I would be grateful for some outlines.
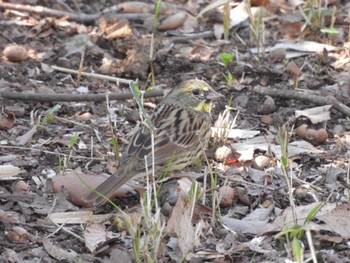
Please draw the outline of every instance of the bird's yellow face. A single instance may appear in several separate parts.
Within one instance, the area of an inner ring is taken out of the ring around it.
[[[179,86],[175,88],[170,92],[166,98],[166,100],[177,104],[181,104],[183,106],[192,108],[194,110],[201,112],[211,112],[211,102],[216,99],[217,99],[223,96],[215,91],[205,82],[197,79],[192,80],[185,81],[179,84]]]

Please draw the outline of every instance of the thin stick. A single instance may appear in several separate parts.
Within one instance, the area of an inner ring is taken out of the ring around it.
[[[52,65],[51,68],[57,71],[73,74],[80,74],[83,76],[91,77],[94,78],[99,79],[116,82],[118,86],[121,83],[128,84],[132,81],[135,81],[133,80],[120,78],[114,77],[109,76],[100,74],[84,72],[80,72],[77,70],[73,70],[68,68],[60,67]],[[137,82],[136,80],[135,82]]]
[[[0,91],[0,97],[13,100],[27,101],[46,102],[52,102],[56,101],[61,102],[66,101],[64,102],[77,101],[88,101],[101,102],[105,101],[106,97],[106,93],[96,94],[60,94],[32,93],[24,93],[12,92]],[[109,100],[124,100],[133,99],[133,95],[130,93],[124,93],[113,93],[109,94]],[[145,98],[157,97],[158,96],[163,96],[163,90],[152,90],[154,91],[146,92],[144,95]]]

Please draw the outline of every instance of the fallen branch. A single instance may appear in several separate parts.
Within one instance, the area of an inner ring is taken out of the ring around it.
[[[290,90],[269,88],[260,86],[258,86],[253,89],[253,91],[259,94],[266,95],[273,97],[288,99],[294,99],[313,103],[317,105],[333,105],[333,108],[345,115],[345,116],[350,117],[350,108],[338,100],[333,96],[323,96],[312,94],[304,90]]]
[[[102,102],[106,100],[107,94],[57,94],[35,93],[26,93],[12,92],[0,91],[0,97],[13,100],[27,101],[44,102],[51,102],[56,101],[60,102],[64,101],[68,102],[73,101],[87,101]],[[130,93],[112,93],[108,95],[110,100],[123,100],[132,99],[133,95]],[[144,98],[147,98],[161,96],[164,94],[162,90],[155,90],[144,93]]]
[[[71,20],[84,23],[88,23],[95,22],[101,14],[89,14],[79,13],[81,14],[67,12],[53,9],[44,7],[42,6],[35,6],[16,4],[1,2],[0,3],[0,9],[7,9],[25,12],[56,17],[68,17],[69,20]]]
[[[67,17],[69,20],[78,22],[82,23],[91,24],[95,23],[102,14],[106,16],[108,21],[109,20],[114,18],[119,19],[124,19],[142,21],[148,17],[152,14],[144,13],[130,13],[120,14],[122,13],[117,14],[113,12],[91,14],[79,13],[75,13],[58,10],[45,7],[41,6],[36,6],[16,4],[0,2],[0,9],[6,9],[19,11],[37,14],[45,16],[50,16],[59,18],[63,17]]]

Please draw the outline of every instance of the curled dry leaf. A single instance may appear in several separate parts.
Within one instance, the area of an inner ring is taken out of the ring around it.
[[[0,118],[0,129],[2,129],[7,130],[12,128],[14,124],[15,119],[15,115],[11,112],[9,112],[6,117],[4,117]]]
[[[119,21],[118,21],[112,25],[106,28],[105,32],[106,34],[106,39],[110,39],[123,38],[129,37],[132,33],[132,31],[127,20],[121,20]]]
[[[11,61],[12,62],[21,62],[27,59],[28,58],[28,54],[26,49],[24,47],[17,45],[9,45],[11,46],[7,46],[4,50],[3,53],[7,60]]]
[[[24,243],[28,241],[29,237],[28,233],[24,228],[17,226],[15,226],[9,230],[7,236],[8,240],[12,243]]]
[[[305,23],[301,22],[297,21],[299,22],[288,22],[283,24],[280,30],[280,33],[287,36],[291,38],[296,38],[301,36],[302,32],[301,30],[304,24]]]
[[[187,17],[187,13],[183,12],[180,12],[169,16],[162,21],[158,28],[161,30],[170,30],[175,29],[181,26],[185,21]]]

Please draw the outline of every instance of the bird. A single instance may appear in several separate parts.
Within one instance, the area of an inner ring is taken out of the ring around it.
[[[173,88],[160,102],[156,107],[151,117],[154,128],[154,162],[156,174],[160,174],[166,172],[171,172],[180,170],[194,163],[207,146],[211,135],[211,112],[213,101],[224,96],[213,89],[209,84],[202,80],[196,79],[191,79],[182,82]],[[129,144],[116,173],[112,175],[95,188],[96,191],[108,198],[109,198],[123,185],[129,181],[146,175],[146,167],[150,173],[152,166],[152,141],[151,130],[143,124],[134,134]],[[95,207],[100,206],[106,203],[106,199],[91,190],[87,195],[84,196],[84,201],[91,202]]]

